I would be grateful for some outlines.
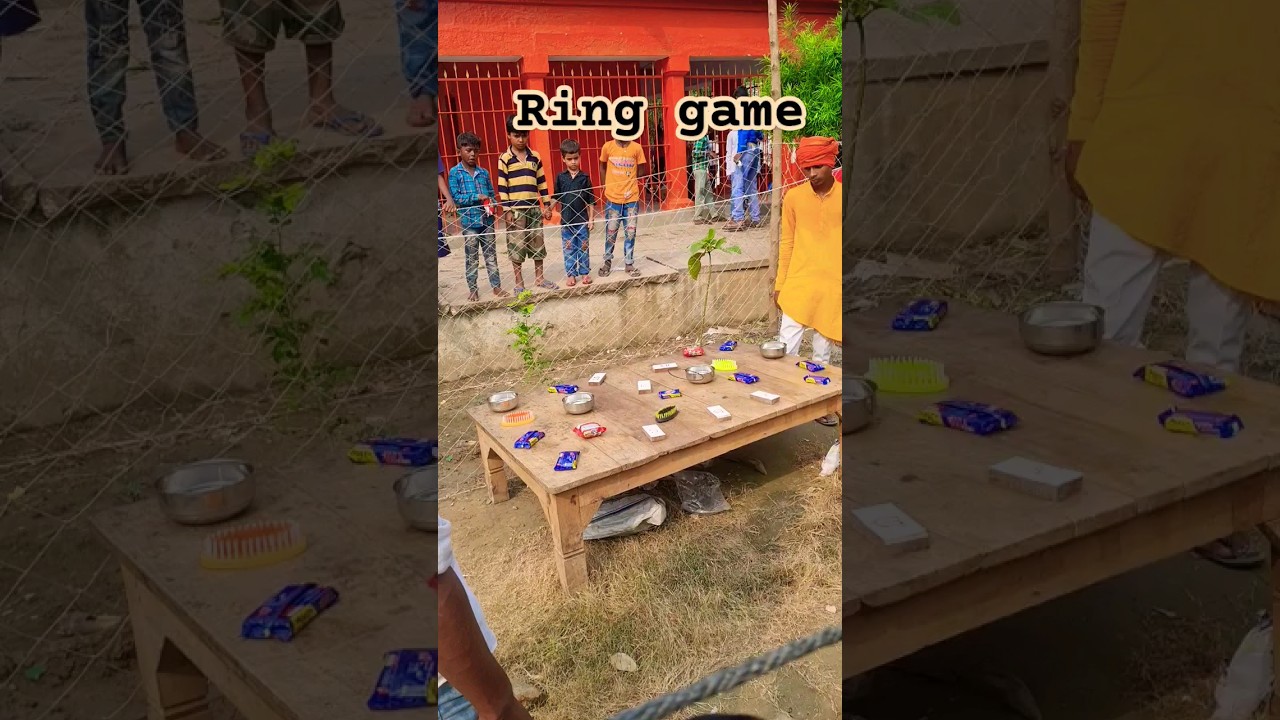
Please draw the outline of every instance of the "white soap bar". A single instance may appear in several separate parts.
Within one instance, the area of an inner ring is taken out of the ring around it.
[[[731,414],[724,407],[717,405],[708,406],[707,410],[716,418],[719,420],[726,420],[731,418]]]
[[[676,363],[662,363],[653,365],[652,368],[655,371],[664,371],[672,369],[676,369],[679,365]]]
[[[927,549],[929,545],[929,536],[926,529],[891,502],[862,508],[852,511],[859,530],[883,550],[895,555],[913,551]]]
[[[595,386],[602,385],[606,377],[606,373],[602,372],[593,374],[588,381],[589,385]]]
[[[770,393],[763,391],[755,391],[751,393],[751,398],[760,402],[771,405],[775,404],[779,401],[780,397],[779,395]]]
[[[651,381],[647,380],[641,380],[637,382],[637,387],[638,393],[643,394],[652,393],[652,386]]]
[[[1013,457],[990,467],[990,479],[995,484],[1019,492],[1047,500],[1060,501],[1079,491],[1082,485],[1083,476],[1081,472],[1049,465],[1020,457]]]
[[[664,431],[656,424],[642,426],[642,429],[651,441],[657,441],[666,437]]]

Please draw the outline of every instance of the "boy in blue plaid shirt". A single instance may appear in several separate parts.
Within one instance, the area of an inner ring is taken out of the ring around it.
[[[496,240],[493,215],[484,205],[493,202],[494,190],[488,171],[478,166],[478,154],[482,142],[474,133],[464,132],[458,136],[457,144],[460,161],[449,173],[449,190],[458,209],[458,217],[465,244],[465,270],[469,301],[479,301],[478,286],[479,257],[482,252],[494,297],[503,297],[509,294],[502,288],[499,268],[496,256]]]

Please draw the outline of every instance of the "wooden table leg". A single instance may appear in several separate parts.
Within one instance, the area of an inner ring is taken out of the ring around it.
[[[209,683],[206,677],[164,633],[163,629],[156,623],[159,603],[145,586],[126,568],[123,572],[141,682],[147,699],[149,720],[213,720],[208,704]]]
[[[548,504],[550,508],[550,521],[556,552],[557,567],[563,588],[570,593],[584,589],[588,582],[586,551],[583,532],[600,506],[601,500],[583,503],[577,495],[552,495]]]
[[[1272,621],[1271,637],[1273,661],[1273,693],[1268,704],[1270,718],[1280,718],[1280,702],[1277,698],[1277,693],[1280,693],[1280,532],[1276,527],[1280,522],[1273,521],[1260,525],[1258,528],[1267,540],[1270,550],[1270,589],[1271,601],[1269,609]]]
[[[499,503],[507,501],[510,497],[505,464],[500,455],[494,450],[491,441],[484,432],[478,429],[479,446],[483,471],[490,498],[493,503]]]

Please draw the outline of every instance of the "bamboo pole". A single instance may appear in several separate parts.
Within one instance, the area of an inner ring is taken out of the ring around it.
[[[1047,210],[1049,253],[1046,271],[1049,280],[1056,284],[1066,284],[1076,279],[1083,246],[1079,223],[1080,205],[1068,186],[1065,173],[1066,137],[1068,111],[1074,88],[1080,14],[1080,0],[1054,0],[1049,63],[1051,102],[1049,110],[1052,131],[1050,158],[1051,187]]]
[[[781,199],[783,188],[782,172],[783,152],[782,131],[775,128],[772,132],[772,186],[770,210],[770,237],[769,276],[771,280],[766,291],[772,299],[773,285],[778,273],[781,219]],[[779,20],[777,0],[768,0],[768,14],[770,51],[771,95],[776,100],[782,97],[781,86],[780,51],[778,25]],[[780,321],[780,309],[770,300],[770,320],[772,325],[777,326]]]

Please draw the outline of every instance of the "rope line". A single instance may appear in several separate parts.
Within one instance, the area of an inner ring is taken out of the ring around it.
[[[807,637],[796,640],[769,652],[750,659],[736,666],[720,670],[688,686],[613,716],[609,720],[657,720],[710,697],[735,688],[750,680],[768,673],[822,648],[842,642],[842,626],[832,626]]]

